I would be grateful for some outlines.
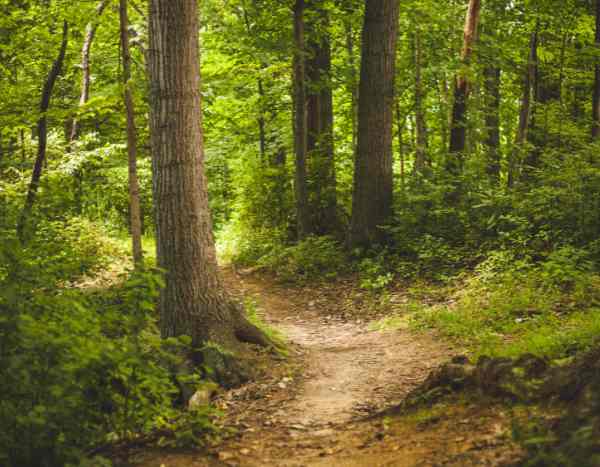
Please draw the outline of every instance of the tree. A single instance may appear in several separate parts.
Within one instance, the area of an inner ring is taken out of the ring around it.
[[[349,235],[349,245],[354,246],[366,245],[381,238],[379,227],[388,219],[392,212],[393,179],[392,168],[392,133],[394,98],[394,85],[399,6],[398,0],[367,0],[362,35],[362,51],[359,94],[358,150],[355,162],[351,225]]]
[[[294,47],[293,68],[294,110],[294,134],[295,156],[295,182],[297,235],[299,240],[305,238],[311,231],[308,197],[306,160],[307,160],[307,103],[306,70],[305,23],[304,17],[305,7],[305,0],[296,0],[293,10],[294,22]]]
[[[593,96],[592,107],[593,118],[592,129],[592,138],[596,140],[600,139],[600,58],[595,58],[595,76]],[[596,0],[595,5],[595,38],[596,54],[600,48],[600,0]]]
[[[231,299],[224,286],[218,270],[207,191],[207,180],[205,176],[201,108],[198,27],[198,8],[196,0],[151,0],[149,19],[150,122],[156,220],[157,265],[165,271],[165,286],[160,295],[159,305],[161,333],[164,338],[191,335],[193,347],[199,348],[213,342],[229,350],[237,350],[242,341],[268,346],[269,340],[245,318],[242,308]],[[220,376],[224,384],[239,383],[239,373],[226,371]],[[205,347],[201,355],[206,359],[210,347]]]
[[[106,7],[108,0],[101,0],[98,4],[95,12],[96,18],[87,24],[81,52],[81,66],[82,72],[80,96],[79,103],[79,107],[83,107],[88,102],[89,98],[91,78],[91,70],[90,61],[91,49],[98,25],[98,22]],[[77,139],[79,131],[79,121],[75,116],[71,124],[71,129],[69,139],[69,144],[71,144]]]
[[[42,92],[40,103],[40,117],[37,124],[38,144],[37,154],[25,202],[18,221],[17,228],[17,232],[21,241],[25,240],[27,226],[37,193],[46,157],[47,135],[47,117],[46,112],[48,111],[55,83],[62,70],[64,60],[68,43],[68,24],[66,20],[63,23],[61,44],[58,55],[55,60],[47,76]]]
[[[137,173],[137,131],[135,121],[135,112],[130,80],[131,80],[131,58],[129,46],[129,35],[128,28],[129,24],[127,6],[127,0],[120,0],[119,12],[120,20],[120,39],[121,45],[123,74],[122,78],[123,82],[123,94],[126,113],[127,136],[128,168],[129,210],[133,260],[136,266],[141,266],[143,259],[143,254],[141,238],[142,233],[140,199],[139,192],[139,185]]]
[[[517,168],[518,164],[524,144],[527,142],[528,138],[532,107],[533,94],[536,80],[538,40],[538,29],[536,25],[535,31],[531,33],[530,41],[529,45],[527,65],[524,73],[523,86],[523,93],[520,106],[518,127],[514,147],[509,162],[508,178],[507,181],[509,187],[513,187],[517,177]]]
[[[331,87],[331,47],[327,29],[329,25],[329,16],[321,0],[313,0],[307,4],[310,8],[311,18],[307,25],[308,34],[307,47],[306,77],[307,81],[307,153],[310,163],[311,170],[313,205],[314,218],[311,227],[312,233],[322,234],[333,233],[337,230],[336,182],[334,158],[333,125],[333,95]]]
[[[466,145],[467,113],[467,102],[469,95],[469,80],[465,70],[460,70],[455,79],[454,96],[454,100],[450,130],[449,157],[447,163],[447,168],[450,173],[456,175],[460,174]],[[468,67],[472,57],[473,49],[477,35],[477,30],[480,16],[481,0],[470,0],[465,20],[463,45],[461,53],[461,62],[463,67]]]

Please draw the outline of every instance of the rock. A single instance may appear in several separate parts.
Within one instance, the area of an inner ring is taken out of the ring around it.
[[[225,462],[235,458],[235,455],[233,453],[225,451],[222,451],[218,453],[218,459],[223,462]]]
[[[193,410],[210,405],[211,393],[207,388],[197,390],[191,398],[188,403],[188,410]]]
[[[245,456],[249,455],[251,451],[249,449],[245,448],[244,448],[240,450],[240,454],[244,455]]]

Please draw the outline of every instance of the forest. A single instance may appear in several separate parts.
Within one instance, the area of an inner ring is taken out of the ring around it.
[[[0,0],[0,467],[352,466],[600,466],[600,0]]]

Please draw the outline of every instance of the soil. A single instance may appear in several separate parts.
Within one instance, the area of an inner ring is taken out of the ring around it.
[[[227,413],[222,424],[235,429],[234,434],[202,452],[182,452],[158,450],[146,450],[133,456],[134,464],[139,467],[228,466],[287,466],[291,467],[310,466],[371,467],[380,466],[452,466],[507,465],[520,457],[519,449],[509,440],[510,415],[501,407],[481,400],[441,402],[432,407],[393,416],[382,416],[385,410],[396,406],[436,368],[454,355],[453,350],[433,334],[416,333],[408,329],[389,331],[374,331],[366,319],[360,319],[340,305],[348,299],[348,284],[299,289],[284,286],[269,278],[253,274],[240,274],[227,269],[225,275],[228,286],[242,297],[256,301],[264,320],[286,336],[291,354],[286,358],[271,358],[265,362],[261,378],[238,389],[219,395],[214,402]]]

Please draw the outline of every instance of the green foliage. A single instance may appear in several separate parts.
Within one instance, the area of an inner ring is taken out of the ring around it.
[[[528,352],[539,355],[557,358],[588,347],[600,333],[600,278],[592,274],[587,252],[566,247],[551,252],[543,261],[536,263],[526,258],[520,259],[510,252],[499,251],[492,254],[477,267],[476,274],[458,286],[451,304],[434,305],[414,316],[415,323],[420,326],[432,326],[470,346],[478,354],[488,354],[513,356]]]
[[[184,339],[161,340],[154,315],[155,301],[163,284],[161,274],[155,271],[140,271],[129,274],[123,284],[107,291],[89,292],[75,288],[64,288],[60,283],[73,279],[108,260],[110,250],[102,250],[105,239],[90,224],[75,219],[62,226],[50,223],[41,228],[30,246],[21,249],[16,241],[9,245],[10,251],[3,251],[0,280],[0,377],[3,383],[3,396],[0,402],[0,462],[4,465],[34,465],[55,466],[78,463],[81,456],[93,446],[112,441],[133,439],[143,434],[188,424],[197,435],[213,430],[208,417],[211,410],[179,422],[179,411],[174,403],[178,399],[180,390],[172,370],[181,366],[190,344]],[[181,374],[187,383],[200,380],[197,374]]]
[[[340,246],[333,238],[325,236],[321,237],[311,236],[292,246],[280,246],[271,250],[257,261],[257,265],[274,273],[283,280],[293,282],[301,282],[306,280],[323,279],[333,279],[346,268],[347,257]]]

